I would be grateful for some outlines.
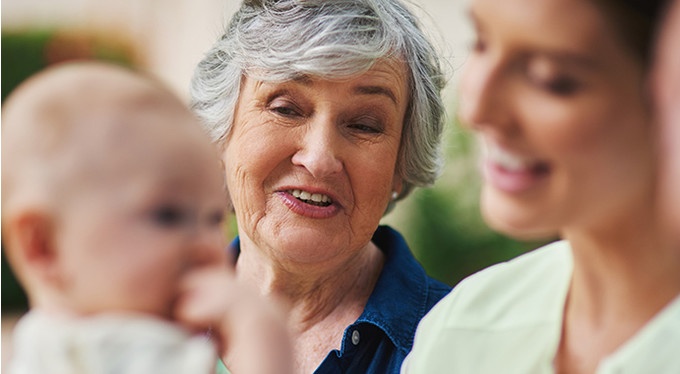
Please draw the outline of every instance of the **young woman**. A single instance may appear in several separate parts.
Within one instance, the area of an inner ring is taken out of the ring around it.
[[[654,141],[655,121],[647,95],[649,52],[660,2],[596,0],[473,0],[470,13],[478,33],[475,47],[461,81],[461,118],[476,132],[484,149],[482,207],[486,220],[497,230],[520,238],[558,234],[564,239],[509,262],[486,270],[465,280],[427,315],[418,328],[414,348],[401,371],[411,373],[680,373],[680,249],[666,241],[657,219],[655,196],[656,147]]]

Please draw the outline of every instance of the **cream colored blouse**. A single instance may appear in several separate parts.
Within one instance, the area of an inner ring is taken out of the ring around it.
[[[447,373],[476,374],[520,373],[525,374],[554,374],[552,364],[560,339],[563,311],[573,267],[571,248],[567,241],[558,241],[507,262],[493,266],[467,278],[430,311],[421,322],[416,333],[414,348],[401,367],[402,374],[420,373],[425,374]],[[631,373],[680,374],[680,294],[641,330],[619,349],[600,363],[596,374]]]

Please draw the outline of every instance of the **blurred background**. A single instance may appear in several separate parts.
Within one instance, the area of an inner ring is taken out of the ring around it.
[[[92,0],[2,0],[1,80],[3,101],[10,91],[28,76],[51,64],[77,59],[103,59],[134,67],[157,76],[188,102],[189,83],[195,65],[217,37],[238,5],[240,0],[122,0],[114,1]],[[455,117],[457,77],[465,61],[472,34],[466,15],[466,0],[412,0],[413,6],[444,57],[449,84],[444,93],[448,113],[445,149],[447,165],[442,177],[433,188],[417,190],[384,218],[384,222],[398,229],[406,238],[416,256],[431,276],[453,285],[466,276],[492,264],[512,258],[541,244],[536,242],[518,242],[493,232],[485,226],[479,214],[478,203],[479,179],[475,159],[475,144],[469,133],[460,127]],[[5,261],[3,252],[1,273],[2,297],[2,356],[9,354],[6,339],[15,321],[27,308],[25,297]],[[233,236],[233,227],[227,230]]]

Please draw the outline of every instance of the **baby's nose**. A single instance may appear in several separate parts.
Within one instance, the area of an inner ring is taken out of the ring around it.
[[[192,236],[189,251],[189,255],[192,265],[197,266],[204,266],[220,264],[226,264],[226,254],[224,234],[220,228],[216,227],[205,228],[207,227],[199,227],[194,232]]]

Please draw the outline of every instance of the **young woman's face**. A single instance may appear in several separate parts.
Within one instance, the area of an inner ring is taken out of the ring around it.
[[[470,13],[476,29],[477,38],[461,78],[459,112],[461,119],[477,133],[483,150],[482,165],[485,180],[482,193],[483,214],[491,226],[510,235],[521,237],[537,237],[551,235],[569,228],[594,227],[617,218],[650,187],[653,167],[653,150],[651,144],[651,123],[643,96],[644,74],[642,66],[629,51],[593,2],[584,0],[503,0],[473,0]]]
[[[253,243],[280,261],[327,264],[334,259],[346,258],[367,245],[388,205],[392,191],[400,189],[400,183],[395,172],[408,96],[408,84],[403,63],[392,61],[382,61],[360,76],[344,80],[330,81],[309,77],[283,82],[265,82],[246,77],[243,83],[232,130],[223,153],[228,185],[237,217],[242,244]]]

